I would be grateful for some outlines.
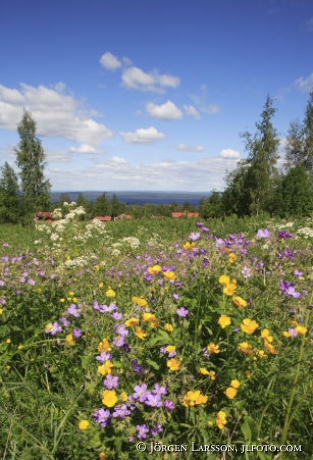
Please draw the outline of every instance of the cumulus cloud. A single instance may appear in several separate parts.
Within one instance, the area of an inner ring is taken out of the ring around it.
[[[229,149],[225,149],[221,150],[220,155],[222,158],[229,159],[239,159],[240,157],[240,153],[238,151],[228,148]]]
[[[22,83],[20,89],[8,88],[0,84],[0,129],[15,130],[22,117],[24,108],[29,110],[37,124],[37,131],[39,135],[51,137],[63,137],[67,139],[95,146],[99,145],[102,140],[113,136],[112,131],[103,124],[96,121],[91,117],[99,115],[96,111],[83,111],[80,106],[80,102],[72,95],[64,94],[65,85],[59,84],[51,88],[42,85],[35,87]]]
[[[313,85],[313,73],[311,73],[307,78],[301,77],[295,80],[295,83],[298,88],[299,89],[303,92],[308,92],[312,91]]]
[[[201,116],[199,112],[194,106],[190,105],[184,105],[184,109],[186,113],[186,114],[190,115],[199,120],[201,119]]]
[[[150,127],[145,129],[144,128],[140,128],[136,130],[133,132],[121,132],[121,134],[124,139],[127,143],[146,144],[152,143],[165,138],[165,135],[161,132],[160,132],[154,127]]]
[[[155,104],[152,102],[148,102],[146,106],[147,113],[151,116],[154,117],[165,120],[181,119],[183,117],[183,113],[172,101],[168,100],[166,103],[159,105]]]
[[[176,150],[193,152],[196,153],[205,151],[205,146],[201,145],[198,145],[194,146],[183,143],[179,143],[176,147],[175,146]]]
[[[163,74],[159,74],[156,70],[148,73],[137,67],[131,67],[124,70],[122,76],[122,81],[124,86],[128,88],[137,89],[143,91],[159,92],[161,93],[165,91],[165,88],[177,88],[180,84],[180,79],[174,76]]]
[[[108,52],[107,52],[103,54],[100,59],[100,64],[105,68],[109,70],[115,70],[121,67],[122,65],[121,61],[114,55],[112,53]]]

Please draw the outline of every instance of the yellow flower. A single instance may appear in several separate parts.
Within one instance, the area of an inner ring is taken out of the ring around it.
[[[5,309],[0,308],[0,315],[2,315],[4,310]]]
[[[259,326],[259,324],[254,320],[248,319],[250,318],[245,318],[242,322],[240,326],[242,331],[248,334],[252,334]]]
[[[189,391],[184,397],[183,401],[183,405],[186,407],[193,407],[193,406],[202,404],[206,404],[208,400],[208,396],[203,395],[199,390],[195,390],[197,391]]]
[[[167,361],[167,366],[170,370],[174,371],[178,371],[180,369],[181,365],[181,361],[179,359],[175,358],[171,358],[171,359]]]
[[[11,339],[9,337],[6,341],[7,344],[10,344],[11,343]]]
[[[101,283],[100,281],[99,286],[100,289],[104,287],[104,283],[102,281]]]
[[[235,282],[232,282],[224,286],[223,293],[227,295],[228,296],[232,296],[236,293],[237,287],[237,286]]]
[[[106,296],[110,298],[112,298],[116,297],[116,293],[110,286],[106,292]]]
[[[230,284],[230,277],[227,275],[221,275],[219,279],[219,283],[223,285],[227,285]]]
[[[230,317],[227,315],[221,315],[218,321],[218,323],[223,329],[229,326],[231,323],[232,322],[231,317]]]
[[[308,330],[305,326],[297,325],[295,329],[295,332],[301,335],[303,335],[307,334]]]
[[[168,332],[173,332],[174,328],[174,326],[172,324],[168,323],[166,323],[164,327],[164,329]]]
[[[237,256],[236,254],[232,252],[232,253],[229,254],[229,258],[228,261],[229,263],[233,263],[237,260]]]
[[[114,364],[110,361],[108,360],[100,366],[98,366],[98,372],[102,375],[104,375],[111,374],[112,370],[112,367],[114,367]]]
[[[238,344],[238,350],[242,352],[251,355],[253,352],[253,348],[251,344],[247,342],[242,342]]]
[[[261,332],[261,337],[266,341],[270,343],[273,341],[273,337],[270,335],[270,331],[267,329],[263,329]]]
[[[81,420],[78,425],[78,426],[81,431],[87,430],[89,428],[90,424],[91,423],[87,420]]]
[[[232,387],[228,387],[225,392],[226,396],[231,399],[234,399],[237,394],[237,389],[236,389]]]
[[[233,296],[233,300],[236,305],[240,308],[243,308],[247,306],[247,301],[243,299],[239,296],[235,296],[234,298]]]
[[[219,345],[216,345],[212,342],[211,341],[207,347],[207,350],[211,353],[219,354],[220,352],[220,350]]]
[[[140,321],[139,318],[133,317],[131,318],[129,318],[125,323],[126,327],[138,326],[136,325],[138,325]]]
[[[101,354],[101,352],[106,352],[111,351],[111,347],[109,342],[106,338],[104,339],[103,340],[103,341],[99,343],[98,350]]]
[[[230,386],[236,389],[237,389],[241,386],[241,382],[237,379],[233,379],[235,380],[232,380]]]
[[[20,344],[17,348],[19,349],[17,350],[19,350],[23,349],[23,345]]]
[[[176,346],[170,345],[166,347],[165,350],[167,353],[171,353],[176,351]]]
[[[227,416],[226,412],[222,411],[219,411],[216,416],[216,425],[217,425],[219,429],[223,429],[224,427],[227,423],[226,414]]]
[[[189,250],[190,250],[196,247],[196,246],[195,242],[186,242],[183,246],[184,249]]]
[[[136,330],[135,335],[142,340],[143,340],[147,337],[147,333],[140,327],[139,326]]]
[[[67,335],[66,338],[66,343],[70,346],[74,346],[76,342],[75,343],[74,337],[72,333],[71,333]]]
[[[107,454],[103,452],[102,451],[99,455],[99,460],[108,460],[109,457],[108,454]]]
[[[162,271],[162,269],[160,265],[155,265],[153,266],[149,268],[148,267],[148,272],[151,274],[156,275]]]
[[[272,346],[272,344],[265,341],[265,343],[264,344],[267,350],[270,351],[271,354],[279,354],[279,352],[273,344]]]
[[[175,272],[171,271],[165,271],[167,272],[163,272],[164,277],[168,280],[170,281],[174,281],[176,279],[176,275]]]
[[[133,296],[132,299],[135,304],[140,306],[143,307],[148,306],[148,304],[147,300],[142,297],[139,297]]]
[[[127,402],[128,400],[128,396],[126,392],[124,390],[121,394],[121,399],[123,402]]]
[[[216,372],[214,371],[209,371],[209,373],[211,380],[215,380],[216,378]]]
[[[199,371],[202,375],[209,375],[209,371],[205,368],[200,368]]]
[[[102,402],[105,406],[110,407],[114,407],[118,400],[117,394],[116,394],[115,390],[105,390],[102,395]]]
[[[160,321],[154,314],[147,312],[145,313],[143,313],[142,317],[143,321],[148,322],[150,323],[150,327],[153,328],[157,328],[160,322]]]
[[[268,358],[267,357],[267,355],[264,350],[256,350],[257,355],[261,358],[264,359]]]

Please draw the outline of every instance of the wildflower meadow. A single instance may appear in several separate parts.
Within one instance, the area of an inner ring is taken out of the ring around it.
[[[252,460],[313,458],[312,438],[313,434],[312,312],[313,304],[313,219],[303,219],[296,222],[255,218],[200,221],[189,219],[178,221],[172,219],[102,223],[83,222],[84,209],[65,203],[56,213],[58,220],[52,223],[37,223],[35,227],[1,226],[0,235],[0,459],[15,460],[174,459],[206,458],[215,460],[240,458]]]

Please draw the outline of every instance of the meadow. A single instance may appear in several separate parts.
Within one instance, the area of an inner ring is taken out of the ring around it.
[[[165,219],[124,221],[104,223],[83,222],[84,210],[69,203],[59,210],[59,220],[53,223],[38,223],[28,227],[5,225],[0,226],[0,458],[4,460],[24,460],[187,459],[312,459],[313,415],[312,333],[313,281],[313,219],[283,221],[266,218],[229,218],[206,221]]]

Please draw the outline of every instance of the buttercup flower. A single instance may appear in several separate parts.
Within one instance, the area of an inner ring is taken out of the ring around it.
[[[245,318],[242,322],[240,326],[242,331],[248,334],[252,334],[259,326],[259,324],[254,320],[248,319],[250,318]]]
[[[237,394],[237,389],[236,389],[232,387],[228,387],[225,392],[226,396],[231,399],[234,399]]]
[[[116,403],[118,400],[115,390],[104,390],[103,394],[102,395],[102,402],[105,406],[110,407],[114,407]]]
[[[232,318],[227,315],[221,315],[218,321],[218,324],[224,329],[230,325],[232,321],[231,319]]]
[[[222,430],[227,423],[226,414],[227,416],[226,412],[222,411],[219,411],[216,416],[216,424],[218,427],[218,428]]]
[[[168,366],[170,370],[175,371],[179,370],[181,366],[181,362],[180,360],[176,358],[173,358],[167,361],[167,368]]]
[[[90,422],[87,420],[81,420],[78,425],[79,429],[82,431],[84,431],[88,429],[90,425]]]
[[[220,351],[219,345],[216,345],[212,342],[211,341],[207,347],[208,352],[216,354],[219,354],[221,350]]]
[[[247,301],[246,301],[239,296],[234,296],[233,299],[234,303],[240,308],[243,308],[247,306]]]

